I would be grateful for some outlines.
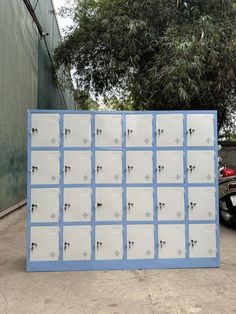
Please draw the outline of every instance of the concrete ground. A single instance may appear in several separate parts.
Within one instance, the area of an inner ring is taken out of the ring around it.
[[[143,313],[236,313],[236,230],[221,226],[221,269],[161,270],[127,271],[108,271],[41,273],[26,273],[25,266],[26,237],[25,232],[26,227],[25,210],[19,210],[0,220],[0,314],[5,313],[23,314],[52,313]]]

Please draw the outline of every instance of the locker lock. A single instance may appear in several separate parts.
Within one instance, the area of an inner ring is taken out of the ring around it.
[[[188,132],[186,133],[189,133],[191,136],[195,131],[195,129],[189,128]]]
[[[103,245],[103,242],[101,242],[97,241],[96,246],[97,244],[97,249],[98,251],[99,247]]]
[[[64,130],[65,135],[70,135],[71,133],[71,129],[67,128],[65,128],[65,132]]]
[[[191,240],[189,244],[189,246],[193,247],[197,244],[197,240]]]
[[[129,201],[128,206],[129,211],[131,208],[132,207],[134,206],[134,203],[130,202]]]
[[[127,129],[127,135],[129,136],[133,133],[133,129]]]
[[[38,128],[32,128],[31,131],[32,134],[38,133],[39,129],[38,131]]]
[[[31,245],[31,251],[35,250],[33,249],[35,248],[39,245],[38,244],[34,242],[32,242]]]
[[[101,129],[97,129],[96,132],[97,136],[100,134],[102,134],[102,130]]]
[[[194,209],[194,207],[198,204],[196,203],[190,202],[190,208],[193,209]]]
[[[70,205],[72,204],[67,203],[64,204],[64,209],[65,211],[72,206]]]
[[[32,174],[33,173],[38,170],[38,166],[32,166],[31,169]]]
[[[165,203],[163,203],[159,202],[159,208],[162,209],[165,205]]]
[[[191,165],[189,165],[189,171],[192,172],[196,167],[197,166]]]
[[[97,207],[102,207],[104,205],[101,203],[97,203]]]
[[[36,204],[31,204],[31,210],[33,213],[34,209],[38,208],[38,205]]]
[[[97,166],[97,174],[100,170],[101,172],[103,167],[102,166]]]
[[[68,242],[64,242],[64,250],[66,250],[70,245],[70,243]]]
[[[134,169],[134,166],[129,166],[127,167],[128,171],[129,172]]]
[[[158,135],[160,135],[164,133],[164,129],[158,129]]]
[[[134,245],[134,242],[133,241],[129,241],[128,243],[129,249]]]
[[[67,173],[70,169],[71,171],[71,166],[67,166],[67,164],[64,168],[65,173]]]
[[[163,169],[164,171],[164,166],[159,165],[158,167],[158,171],[161,172]]]
[[[164,241],[160,240],[160,247],[162,248],[166,243],[166,241]]]

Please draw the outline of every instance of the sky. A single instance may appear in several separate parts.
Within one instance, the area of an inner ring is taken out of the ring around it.
[[[62,34],[62,36],[64,32],[63,30],[67,27],[71,25],[72,25],[72,23],[71,19],[67,18],[62,18],[61,16],[57,15],[57,17],[58,23]],[[55,8],[56,12],[58,13],[59,10],[62,6],[66,5],[67,0],[53,0],[53,1]]]

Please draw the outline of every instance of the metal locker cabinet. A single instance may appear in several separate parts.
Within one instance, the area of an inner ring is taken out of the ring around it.
[[[185,225],[183,224],[173,224],[169,225],[165,224],[166,225],[159,225],[158,228],[158,249],[159,247],[158,254],[159,258],[163,259],[168,258],[185,258]]]
[[[183,183],[184,178],[183,173],[184,173],[183,168],[183,151],[158,151],[157,154],[157,182],[160,183]]]
[[[75,260],[90,260],[91,258],[91,226],[64,226],[63,229],[63,259],[64,261]]]
[[[91,152],[89,151],[64,151],[64,183],[67,184],[90,184],[91,182]]]
[[[152,151],[127,151],[126,154],[126,182],[129,183],[152,183],[153,181],[153,155]]]
[[[30,248],[29,246],[30,254],[30,260],[33,261],[58,261],[59,259],[59,227],[53,226],[54,227],[42,226],[34,226],[36,227],[31,227]]]
[[[216,198],[216,194],[215,187],[189,187],[188,190],[188,204],[189,216],[189,220],[215,220],[216,216],[216,204],[215,200]]]
[[[165,146],[183,146],[183,114],[158,114],[160,115],[156,115],[156,146],[162,147]]]
[[[214,224],[190,224],[189,227],[189,254],[190,258],[205,258],[216,257],[216,225]]]
[[[122,116],[119,114],[96,114],[95,117],[95,145],[98,147],[121,147],[122,145]]]
[[[60,152],[56,151],[32,151],[31,154],[31,166],[30,170],[31,174],[31,184],[57,184],[59,183],[60,173]]]
[[[95,193],[96,197],[95,204],[95,220],[98,221],[121,221],[122,219],[122,208],[123,210],[122,201],[122,188],[106,187],[97,187]]]
[[[214,183],[215,181],[215,166],[214,159],[215,153],[212,149],[212,151],[207,151],[203,150],[201,151],[188,151],[187,155],[188,167],[187,171],[188,173],[188,183]]]
[[[64,138],[64,146],[67,147],[90,147],[91,145],[91,115],[89,114],[64,114],[63,119],[64,117],[64,130],[63,134]]]
[[[154,225],[144,224],[142,225],[127,225],[127,259],[153,259],[154,257],[155,250],[154,249]]]
[[[158,217],[159,222],[160,221],[171,220],[184,220],[185,216],[184,197],[184,188],[182,187],[158,187],[157,190],[157,199]]]
[[[31,222],[58,222],[59,218],[59,199],[60,193],[59,189],[55,188],[43,188],[39,189],[34,187],[31,191],[30,214],[31,212],[30,218],[31,216]]]
[[[214,146],[214,118],[213,114],[188,114],[187,117],[187,145],[190,146]]]
[[[139,220],[148,221],[153,220],[153,188],[149,187],[127,187],[126,194],[126,206],[127,220],[130,221],[136,221],[134,220],[141,221]]]
[[[123,258],[123,229],[122,225],[97,225],[95,228],[95,259],[98,260],[122,260]]]
[[[95,156],[95,165],[96,183],[122,183],[122,152],[120,151],[96,151]]]
[[[60,145],[60,141],[59,132],[60,126],[59,128],[60,115],[56,113],[54,114],[43,114],[40,113],[36,114],[32,114],[31,123],[31,128],[30,132],[31,136],[31,146],[34,147],[56,147]]]
[[[152,137],[152,122],[153,118],[151,114],[127,114],[126,117],[126,146],[129,147],[151,147],[152,145],[153,138]]]
[[[63,221],[66,222],[87,221],[91,221],[91,196],[92,192],[91,188],[64,188],[64,195],[63,216]]]

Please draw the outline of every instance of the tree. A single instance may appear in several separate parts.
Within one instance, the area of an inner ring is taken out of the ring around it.
[[[75,25],[55,51],[55,58],[58,66],[62,65],[75,69],[79,88],[91,93],[102,95],[112,95],[118,91],[127,95],[132,104],[132,109],[139,110],[186,109],[217,109],[219,116],[219,128],[221,128],[229,113],[236,110],[235,102],[229,101],[229,97],[235,99],[236,47],[236,5],[234,0],[99,0],[78,0],[72,12]]]

